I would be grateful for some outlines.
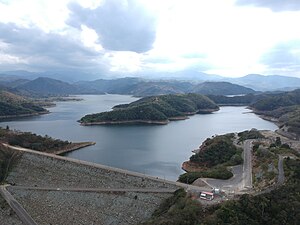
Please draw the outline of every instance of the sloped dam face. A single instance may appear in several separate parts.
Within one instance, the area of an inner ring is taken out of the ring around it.
[[[42,153],[38,153],[31,151],[22,151],[22,155],[10,172],[7,181],[13,185],[6,188],[13,196],[24,208],[37,224],[127,224],[137,224],[149,218],[162,201],[171,196],[176,189],[180,188],[180,184],[159,179],[132,172],[89,163],[63,157]]]

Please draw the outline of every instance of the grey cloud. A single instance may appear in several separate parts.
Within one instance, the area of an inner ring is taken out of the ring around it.
[[[290,71],[288,72],[297,74],[300,70],[300,40],[293,40],[295,41],[291,41],[279,44],[263,55],[260,61],[264,64],[268,66],[268,68],[275,71],[278,70],[278,71],[283,70]]]
[[[72,38],[53,33],[45,33],[41,30],[37,28],[29,28],[19,27],[14,24],[8,24],[0,23],[0,42],[6,43],[8,47],[2,51],[3,53],[19,57],[25,59],[29,64],[20,64],[23,68],[27,66],[32,69],[41,70],[67,69],[82,70],[92,70],[96,68],[103,67],[99,62],[95,62],[94,58],[101,57],[99,53],[83,46],[80,41],[72,39]]]
[[[237,0],[236,3],[238,5],[244,6],[245,5],[250,5],[260,7],[270,8],[271,10],[276,12],[283,11],[296,11],[300,10],[300,1],[298,0]]]
[[[98,8],[94,9],[83,8],[76,3],[71,3],[69,6],[71,13],[68,24],[79,29],[82,24],[83,24],[93,29],[101,36],[99,41],[104,48],[108,50],[123,51],[133,51],[138,53],[145,52],[151,49],[154,42],[156,33],[155,32],[156,26],[154,17],[136,0],[105,0]]]

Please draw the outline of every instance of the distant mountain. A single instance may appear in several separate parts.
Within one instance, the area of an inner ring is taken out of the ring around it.
[[[190,91],[193,86],[193,84],[189,82],[175,81],[149,81],[147,82],[142,82],[137,85],[136,86],[132,92],[133,95],[138,96],[149,96],[154,95],[173,94],[181,94],[190,92]]]
[[[190,82],[172,81],[151,81],[143,79],[137,78],[122,78],[118,79],[108,80],[101,79],[93,81],[85,81],[77,82],[73,85],[82,90],[89,90],[92,94],[92,92],[96,93],[103,92],[113,94],[126,94],[138,96],[145,96],[166,94],[185,93],[185,90],[189,90],[193,86]]]
[[[47,77],[60,80],[71,83],[83,83],[79,80],[94,81],[99,81],[103,85],[106,81],[106,85],[111,86],[116,84],[115,79],[125,83],[131,79],[136,80],[143,80],[147,81],[151,80],[155,82],[160,81],[174,81],[185,82],[183,81],[192,82],[228,82],[240,85],[259,91],[278,91],[276,90],[285,91],[300,88],[300,78],[275,75],[268,75],[250,74],[242,77],[236,78],[223,77],[219,75],[204,73],[195,68],[191,68],[180,71],[164,72],[158,72],[148,71],[132,73],[123,73],[99,71],[90,72],[73,70],[62,70],[38,72],[31,72],[22,70],[12,71],[6,71],[0,72],[0,81],[3,76],[8,77],[12,77],[15,79],[27,79],[32,80],[41,77]],[[157,89],[157,87],[151,87],[144,91],[150,93],[150,89]],[[96,87],[93,92],[105,89]],[[127,87],[124,86],[124,93]],[[174,93],[171,89],[169,93]],[[108,82],[109,80],[113,81],[112,83]],[[88,89],[91,90],[90,86]],[[127,76],[127,78],[123,77]]]
[[[44,77],[40,77],[36,79],[28,82],[27,82],[16,87],[15,89],[17,93],[21,93],[25,95],[36,96],[51,96],[64,95],[80,93],[80,91],[74,86],[68,83],[62,81]]]
[[[0,76],[0,86],[8,88],[14,88],[23,84],[24,84],[31,80],[29,80],[16,77],[4,76]]]
[[[193,87],[191,91],[192,93],[196,93],[208,95],[233,95],[246,94],[255,93],[255,91],[253,89],[247,88],[243,86],[226,82],[206,82],[198,84],[194,87]]]
[[[83,78],[86,80],[90,80],[102,78],[106,78],[106,76],[102,74],[104,74],[105,73],[97,72],[87,72],[75,70],[57,70],[53,71],[35,72],[31,72],[23,70],[17,70],[15,71],[6,71],[0,72],[0,79],[2,77],[1,76],[5,76],[18,77],[18,79],[27,79],[31,80],[35,79],[39,77],[47,77],[60,80],[67,82],[76,82],[83,79]]]
[[[226,95],[233,95],[255,93],[255,91],[249,88],[246,88],[239,85],[228,83],[230,82],[213,82],[195,83],[184,81],[172,80],[168,80],[152,81],[136,78],[119,78],[121,79],[109,80],[103,80],[103,79],[92,81],[86,81],[78,82],[74,84],[79,89],[84,90],[88,90],[93,93],[103,92],[113,94],[127,94],[137,96],[145,96],[158,95],[169,94],[198,93],[203,94]]]
[[[95,94],[103,93],[118,94],[132,94],[132,90],[136,87],[136,85],[143,81],[142,80],[138,78],[122,78],[118,79],[114,79],[110,80],[100,79],[92,81],[81,81],[74,83],[74,86],[78,88],[81,92]]]
[[[258,91],[265,91],[284,90],[290,90],[300,88],[300,78],[282,76],[276,75],[271,75],[265,76],[257,74],[250,74],[243,77],[237,78],[229,78],[225,80],[227,81],[248,87]]]
[[[186,69],[181,71],[163,72],[144,72],[141,74],[132,74],[132,76],[141,77],[143,77],[147,79],[154,79],[171,80],[190,81],[196,81],[200,82],[209,81],[220,81],[225,78],[219,75],[212,74],[208,74],[197,70],[198,69],[189,68],[191,69]]]

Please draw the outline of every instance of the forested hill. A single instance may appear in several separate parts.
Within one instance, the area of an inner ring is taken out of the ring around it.
[[[199,113],[210,113],[219,110],[219,108],[215,103],[205,96],[197,94],[181,94],[179,95],[166,95],[147,97],[141,99],[136,101],[129,104],[115,106],[113,111],[94,114],[84,116],[79,122],[83,125],[104,124],[134,123],[144,123],[163,124],[167,124],[171,120],[186,119],[188,115]]]
[[[284,107],[296,105],[300,105],[300,89],[295,90],[290,92],[287,92],[276,94],[271,95],[258,101],[251,105],[254,109],[264,111],[268,111],[277,109],[281,107]]]
[[[255,93],[255,91],[253,89],[247,88],[243,86],[226,82],[206,82],[198,84],[196,86],[192,88],[191,92],[194,93],[204,94],[207,95],[231,95],[248,94]]]
[[[36,79],[22,84],[16,87],[15,88],[16,93],[19,93],[23,95],[35,97],[36,97],[59,96],[79,93],[79,89],[68,83],[62,81],[44,77],[40,77]]]
[[[202,94],[225,95],[230,95],[243,94],[256,93],[253,89],[248,88],[238,85],[227,82],[212,82],[196,83],[183,81],[169,80],[158,80],[154,81],[142,79],[134,78],[120,78],[122,79],[109,80],[105,80],[101,79],[94,81],[90,81],[78,82],[74,84],[80,89],[94,91],[95,93],[99,92],[104,92],[114,94],[128,94],[136,96],[147,96],[167,94],[172,94],[195,93]]]
[[[39,106],[38,106],[29,100],[20,96],[17,95],[4,90],[0,90],[0,119],[2,119],[14,117],[40,114],[45,113],[48,111],[43,108]]]
[[[280,126],[282,132],[287,132],[295,134],[299,139],[300,135],[300,89],[292,91],[278,94],[271,95],[255,102],[251,106],[255,111],[258,114],[272,118],[277,120]]]

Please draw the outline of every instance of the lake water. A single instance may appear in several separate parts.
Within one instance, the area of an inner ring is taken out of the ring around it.
[[[253,128],[275,130],[277,127],[273,123],[263,120],[244,107],[221,107],[220,111],[211,114],[191,116],[189,120],[177,121],[172,122],[167,125],[153,125],[89,126],[80,126],[77,121],[86,114],[110,110],[112,106],[123,103],[127,103],[137,99],[130,96],[118,95],[85,95],[77,97],[84,99],[83,101],[71,102],[58,102],[56,107],[50,108],[50,114],[6,122],[1,122],[0,126],[4,127],[7,125],[12,129],[17,129],[23,131],[28,131],[43,135],[47,135],[57,138],[73,141],[93,141],[98,144],[66,154],[66,156],[74,158],[98,163],[143,173],[168,179],[175,180],[185,171],[181,171],[181,164],[191,156],[191,151],[199,146],[206,138],[216,134],[241,131]]]

